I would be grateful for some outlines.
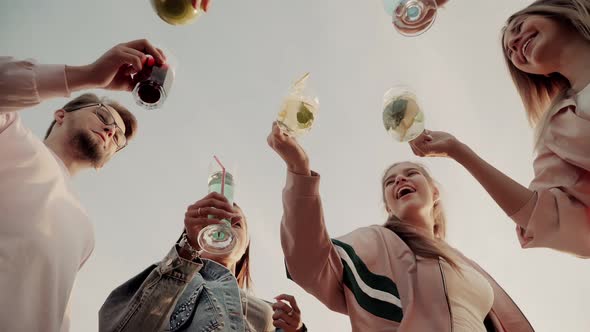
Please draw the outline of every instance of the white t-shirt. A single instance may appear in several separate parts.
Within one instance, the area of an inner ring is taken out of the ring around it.
[[[0,60],[0,77],[0,88],[7,76],[20,78],[11,87],[0,92],[0,331],[21,332],[53,332],[69,330],[68,302],[77,272],[88,258],[94,248],[94,231],[86,212],[80,203],[72,187],[70,175],[62,162],[43,142],[24,127],[17,112],[4,112],[5,100],[10,99],[10,107],[15,107],[20,97],[27,105],[36,98],[40,100],[43,93],[36,90],[48,82],[37,82],[44,75],[60,72],[53,67],[42,73],[43,69],[33,64],[15,69],[13,63],[7,63],[6,58]],[[24,84],[30,81],[34,84]]]
[[[443,261],[443,269],[447,288],[453,323],[453,331],[458,332],[487,332],[483,322],[490,311],[494,301],[494,295],[493,290],[486,278],[473,268],[462,262],[457,262],[461,270],[461,275],[456,271],[447,263]]]

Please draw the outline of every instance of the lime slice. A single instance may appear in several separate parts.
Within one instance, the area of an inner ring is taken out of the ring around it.
[[[298,127],[302,129],[306,129],[310,127],[311,127],[312,123],[313,123],[314,117],[313,113],[309,110],[305,103],[302,102],[300,106],[299,110],[297,113],[297,117]]]
[[[220,231],[212,234],[212,238],[216,241],[222,241],[224,240],[226,236],[225,232],[221,231]]]

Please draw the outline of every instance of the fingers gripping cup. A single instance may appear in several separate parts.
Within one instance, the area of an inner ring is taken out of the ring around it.
[[[205,251],[211,254],[215,254],[219,255],[229,253],[233,249],[236,244],[236,237],[230,221],[223,219],[223,224],[213,224],[206,227],[201,230],[198,235],[197,241],[200,247]],[[216,156],[214,156],[215,162],[211,163],[208,180],[208,193],[217,192],[225,196],[231,205],[233,205],[234,193],[234,187],[235,183],[233,174],[229,172]],[[216,217],[210,215],[209,218]]]
[[[384,97],[383,118],[383,123],[385,128],[395,140],[402,142],[407,142],[412,140],[421,134],[424,130],[424,115],[417,101],[415,94],[409,89],[405,87],[396,87],[387,91]]]

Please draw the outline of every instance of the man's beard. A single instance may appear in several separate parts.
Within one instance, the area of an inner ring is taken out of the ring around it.
[[[90,163],[93,167],[98,167],[104,156],[103,151],[100,144],[93,140],[92,133],[90,132],[80,130],[74,134],[71,140],[71,145],[75,158],[81,161],[86,161]]]

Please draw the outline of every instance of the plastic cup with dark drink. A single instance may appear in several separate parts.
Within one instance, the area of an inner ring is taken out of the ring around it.
[[[149,110],[161,108],[169,93],[174,80],[175,69],[170,60],[170,57],[167,53],[167,62],[163,64],[156,64],[154,59],[148,54],[148,58],[141,71],[135,75],[133,79],[136,83],[133,92],[136,103],[144,108]]]

